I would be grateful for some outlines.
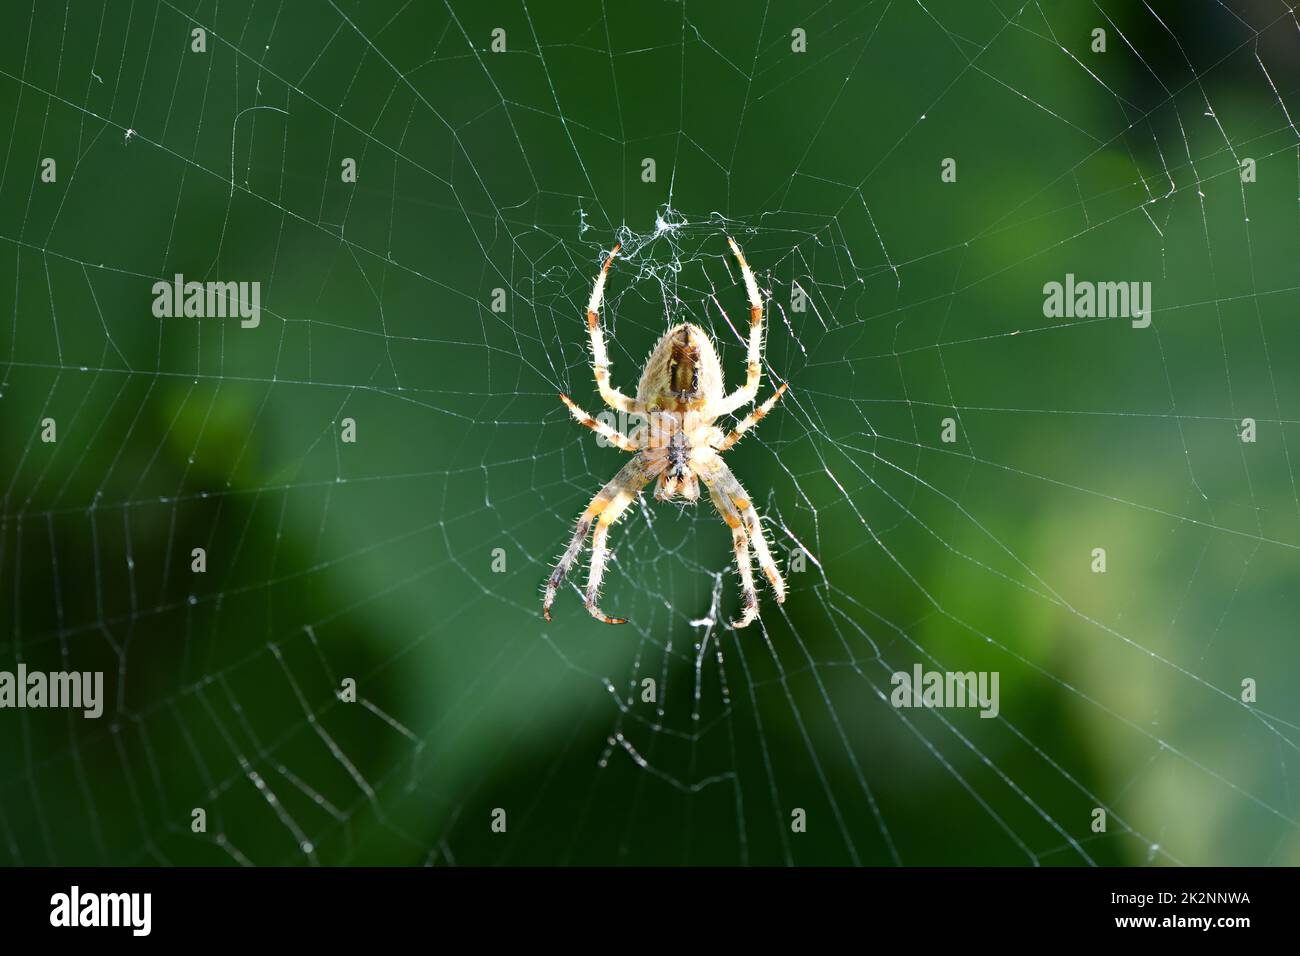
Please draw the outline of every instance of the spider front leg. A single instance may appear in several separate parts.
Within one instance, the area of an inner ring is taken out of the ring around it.
[[[759,515],[745,494],[743,489],[733,475],[731,479],[735,484],[734,502],[744,521],[759,564],[768,580],[778,604],[783,604],[786,597],[786,586],[779,568],[768,547]]]
[[[731,470],[721,459],[715,458],[710,466],[706,480],[712,499],[730,526],[734,516],[739,519],[760,566],[768,580],[778,604],[784,603],[786,592],[785,582],[767,544],[760,518],[744,488]],[[748,566],[748,549],[745,550],[741,573],[746,615],[734,626],[743,627],[753,619],[748,614],[752,581]],[[732,524],[738,564],[742,563],[742,553],[735,539],[735,526]],[[756,614],[757,602],[756,595],[753,599]]]
[[[586,594],[586,605],[591,615],[609,623],[623,623],[619,620],[606,617],[596,605],[595,601],[607,556],[606,539],[609,526],[614,523],[648,481],[639,455],[627,463],[593,498],[578,520],[573,537],[547,581],[543,606],[545,620],[550,621],[550,610],[560,585],[569,572],[594,522],[597,526],[593,542],[593,553]]]
[[[643,404],[612,387],[609,375],[609,360],[599,317],[608,270],[622,244],[618,244],[612,249],[596,279],[589,302],[586,316],[593,357],[593,369],[597,385],[603,401],[613,409],[628,414],[645,414],[646,410]]]
[[[593,537],[591,561],[585,595],[585,605],[588,611],[594,618],[608,624],[619,624],[626,623],[625,619],[609,617],[600,610],[597,601],[608,553],[607,540],[609,529],[618,519],[635,498],[637,491],[625,487],[619,491],[616,497],[599,517]]]
[[[756,398],[760,380],[762,352],[764,311],[756,280],[741,251],[733,239],[729,237],[728,242],[739,263],[750,306],[751,320],[748,342],[746,382],[730,395],[722,399],[709,413],[715,416],[729,414]]]
[[[709,489],[711,500],[731,530],[736,564],[741,579],[742,599],[742,613],[740,618],[732,623],[732,627],[738,629],[746,627],[758,616],[758,599],[752,573],[748,536],[745,529],[742,516],[729,497],[719,486],[714,475],[704,479]]]

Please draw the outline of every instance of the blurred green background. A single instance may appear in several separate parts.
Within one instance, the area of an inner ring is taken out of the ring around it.
[[[9,136],[0,178],[0,668],[105,670],[109,700],[97,722],[59,711],[0,711],[0,862],[144,864],[1253,864],[1300,863],[1298,399],[1300,31],[1280,3],[565,3],[70,2],[12,11],[0,41],[0,101]],[[635,505],[615,531],[603,608],[632,622],[616,630],[591,621],[570,588],[543,625],[539,589],[584,503],[624,460],[565,416],[557,391],[598,412],[582,314],[603,251],[624,242],[606,297],[614,380],[627,391],[665,323],[689,317],[714,333],[733,383],[743,374],[744,296],[724,236],[740,241],[770,302],[764,393],[786,380],[791,394],[728,458],[765,517],[782,563],[801,542],[811,556],[782,608],[763,590],[761,627],[730,631],[738,602],[727,530],[709,506]],[[913,666],[1000,673],[1001,717],[891,708],[889,674]],[[153,318],[151,284],[174,276],[262,283],[262,321]],[[1153,282],[1154,323],[1043,318],[1043,283],[1084,280]]]

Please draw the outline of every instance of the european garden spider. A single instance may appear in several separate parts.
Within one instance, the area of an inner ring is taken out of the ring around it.
[[[559,586],[571,568],[595,521],[585,605],[593,617],[611,625],[626,621],[606,616],[596,603],[608,555],[607,533],[649,481],[656,478],[655,497],[663,501],[678,496],[694,503],[699,497],[699,480],[707,485],[712,501],[730,529],[742,588],[743,612],[733,627],[747,627],[759,614],[749,550],[751,544],[779,604],[785,600],[785,583],[766,543],[760,519],[742,485],[720,457],[768,413],[787,388],[784,383],[761,405],[755,408],[727,434],[713,423],[756,399],[760,379],[763,336],[763,308],[756,280],[736,242],[727,240],[739,264],[751,307],[746,382],[729,395],[725,394],[723,374],[714,345],[702,329],[691,323],[678,323],[662,336],[647,359],[634,400],[610,386],[609,361],[598,316],[608,269],[620,246],[615,245],[596,279],[587,312],[595,378],[603,401],[613,410],[645,420],[629,436],[583,411],[566,394],[559,395],[576,420],[634,457],[595,495],[578,520],[574,535],[546,583],[543,611],[547,621]]]

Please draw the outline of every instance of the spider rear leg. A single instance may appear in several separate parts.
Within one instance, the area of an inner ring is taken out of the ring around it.
[[[561,393],[559,397],[568,408],[574,419],[586,427],[592,430],[609,443],[625,451],[632,452],[638,451],[640,446],[635,439],[624,434],[617,429],[595,418],[578,406],[566,395]]]
[[[587,323],[591,346],[593,371],[602,400],[612,409],[628,414],[644,414],[647,410],[642,403],[613,387],[610,381],[609,360],[603,332],[600,322],[600,312],[605,285],[610,265],[621,248],[621,243],[613,248],[606,259],[594,283],[586,314]]]
[[[709,411],[715,415],[729,414],[755,399],[760,382],[764,323],[764,313],[761,296],[754,275],[737,244],[729,236],[728,243],[741,268],[743,282],[749,302],[751,317],[747,349],[746,382]]]
[[[744,434],[760,422],[771,410],[787,389],[788,385],[783,383],[764,403],[753,410],[727,435],[717,447],[718,452],[725,452],[736,444]]]

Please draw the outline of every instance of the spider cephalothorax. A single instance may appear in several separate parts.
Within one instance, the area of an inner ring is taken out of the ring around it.
[[[744,627],[753,621],[759,611],[749,552],[751,546],[780,603],[785,599],[785,584],[766,544],[760,519],[742,486],[720,456],[766,415],[786,389],[785,384],[727,433],[714,425],[715,420],[755,401],[761,373],[763,309],[755,278],[735,242],[727,240],[739,263],[751,309],[746,383],[728,396],[716,348],[703,330],[691,323],[676,324],[661,337],[646,361],[634,400],[609,385],[609,363],[598,315],[609,265],[620,247],[614,248],[597,277],[587,312],[595,378],[604,402],[615,410],[645,420],[631,437],[591,417],[564,395],[560,396],[577,420],[634,457],[595,496],[578,520],[573,538],[547,582],[543,608],[546,619],[557,592],[595,522],[585,603],[591,615],[607,623],[624,623],[603,614],[596,602],[607,556],[607,532],[650,480],[655,480],[655,498],[698,500],[700,480],[708,487],[712,501],[732,531],[734,552],[742,583],[743,613],[733,626]]]

